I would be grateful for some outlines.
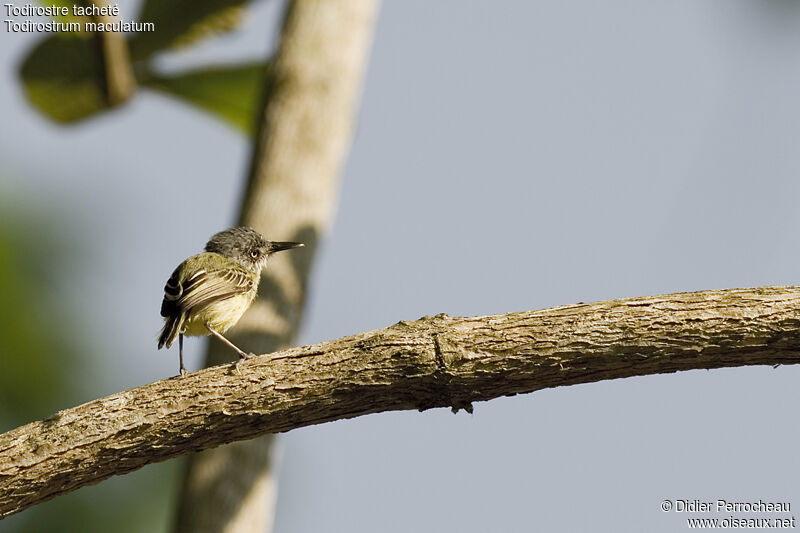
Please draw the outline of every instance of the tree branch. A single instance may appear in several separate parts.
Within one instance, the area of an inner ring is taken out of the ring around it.
[[[249,359],[236,374],[230,364],[213,367],[179,378],[171,378],[96,400],[0,435],[0,518],[71,490],[169,458],[239,440],[324,422],[390,410],[423,409],[446,406],[471,411],[471,402],[554,387],[609,379],[693,369],[800,362],[800,287],[771,287],[685,293],[565,306],[551,309],[472,318],[455,318],[442,315],[396,324],[388,328]]]

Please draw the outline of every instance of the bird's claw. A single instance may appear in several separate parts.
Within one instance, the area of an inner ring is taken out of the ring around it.
[[[245,360],[250,358],[255,357],[256,354],[252,353],[248,353],[242,352],[240,353],[239,354],[239,359],[235,362],[234,367],[235,372],[240,375],[239,367],[241,363]]]

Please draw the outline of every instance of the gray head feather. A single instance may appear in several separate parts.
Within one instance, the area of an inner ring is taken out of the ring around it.
[[[211,237],[204,249],[208,252],[214,252],[236,261],[254,271],[260,271],[266,264],[268,256],[276,252],[302,246],[302,243],[269,241],[258,232],[250,227],[240,226],[220,232]]]
[[[257,231],[249,227],[243,226],[231,228],[213,235],[206,245],[205,251],[217,253],[231,259],[235,260],[244,266],[253,270],[261,270],[265,264],[269,251],[269,242]]]

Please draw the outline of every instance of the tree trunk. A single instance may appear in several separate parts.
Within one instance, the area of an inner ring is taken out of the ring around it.
[[[240,223],[256,228],[269,239],[305,242],[306,248],[274,257],[262,278],[260,296],[232,331],[230,339],[247,351],[266,354],[294,344],[302,314],[308,277],[319,240],[329,226],[338,196],[340,171],[351,141],[355,116],[378,4],[376,0],[294,0],[288,6],[272,74],[263,94],[264,105],[258,124],[246,193],[243,199]],[[189,459],[175,529],[179,532],[266,532],[272,522],[275,486],[270,467],[272,434],[256,440],[241,442],[195,455]],[[232,352],[218,342],[210,341],[207,364],[217,364],[229,358]]]

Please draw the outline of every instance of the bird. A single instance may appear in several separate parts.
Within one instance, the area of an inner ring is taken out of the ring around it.
[[[225,337],[224,333],[236,323],[251,305],[257,294],[262,270],[266,267],[268,258],[274,253],[304,246],[301,242],[269,241],[252,227],[238,226],[216,233],[208,241],[203,252],[186,259],[174,270],[166,283],[160,313],[165,322],[158,338],[158,349],[170,348],[177,338],[179,346],[180,375],[185,377],[186,371],[183,360],[183,336],[213,335],[236,352],[239,357],[236,364],[253,355],[242,350]]]

